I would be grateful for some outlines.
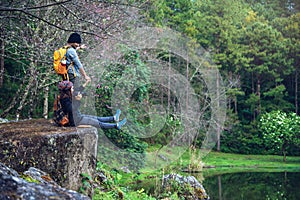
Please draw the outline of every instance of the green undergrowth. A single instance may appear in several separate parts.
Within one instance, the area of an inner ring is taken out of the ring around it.
[[[126,183],[130,182],[130,180],[134,180],[137,175],[136,173],[127,173],[114,169],[108,168],[110,167],[99,162],[97,165],[97,173],[101,173],[106,176],[106,180],[100,180],[101,178],[97,176],[93,179],[91,179],[88,177],[83,177],[82,182],[81,192],[88,195],[91,190],[93,194],[92,199],[95,200],[115,200],[119,199],[130,200],[154,200],[156,199],[145,193],[144,189],[132,190]]]
[[[283,156],[267,155],[247,155],[224,153],[211,151],[203,157],[199,156],[199,152],[187,150],[181,157],[162,169],[153,170],[152,166],[147,166],[139,171],[139,173],[126,173],[113,169],[109,169],[108,166],[101,165],[98,166],[98,170],[103,170],[108,178],[106,182],[99,184],[94,190],[93,199],[102,199],[106,200],[115,199],[125,199],[136,200],[134,199],[151,200],[156,199],[155,197],[160,192],[160,188],[162,184],[162,178],[163,174],[176,173],[186,176],[192,174],[182,170],[189,168],[192,163],[203,162],[204,166],[192,173],[201,183],[201,178],[229,173],[248,172],[281,172],[285,171],[292,172],[300,172],[300,157],[296,157],[288,156],[286,162],[283,162]],[[165,198],[169,194],[164,194]],[[176,199],[174,196],[170,199]]]

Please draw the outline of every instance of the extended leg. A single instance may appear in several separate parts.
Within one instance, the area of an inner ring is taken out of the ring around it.
[[[83,117],[91,118],[96,119],[100,122],[113,122],[114,121],[114,117],[112,116],[105,117],[101,117],[90,115],[88,115],[82,114]]]
[[[85,117],[84,115],[77,125],[90,125],[98,128],[109,129],[113,128],[117,128],[117,124],[113,123],[107,123],[99,121],[97,118],[93,117],[89,117],[85,115]]]

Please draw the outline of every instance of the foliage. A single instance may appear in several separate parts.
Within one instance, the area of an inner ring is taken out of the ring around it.
[[[154,1],[153,7],[147,14],[151,21],[160,26],[169,26],[194,39],[205,48],[211,51],[215,63],[221,66],[222,74],[229,84],[228,89],[230,108],[234,104],[235,113],[238,117],[241,124],[232,126],[224,135],[227,139],[222,141],[223,148],[232,151],[232,146],[235,152],[262,153],[262,139],[255,129],[256,120],[260,113],[269,112],[273,110],[282,109],[287,112],[293,111],[298,105],[294,100],[298,96],[294,96],[295,90],[294,86],[288,80],[292,79],[296,81],[294,71],[298,69],[297,54],[294,50],[299,44],[299,28],[297,20],[299,4],[295,1],[275,1],[267,4],[263,1],[195,1],[189,2],[177,0],[179,1],[163,1],[165,2]],[[235,146],[229,145],[236,142]],[[293,45],[289,42],[293,39]],[[188,29],[184,28],[188,24]]]
[[[188,184],[179,183],[175,180],[170,180],[168,184],[167,183],[165,188],[163,188],[162,193],[158,195],[158,199],[162,199],[169,198],[176,200],[185,199],[201,199],[200,195],[195,192],[198,190],[192,187]],[[200,192],[199,192],[200,194],[202,193]]]
[[[38,184],[41,182],[37,180],[28,175],[23,174],[22,173],[21,178],[27,181],[28,182],[37,183]]]
[[[298,153],[300,146],[300,117],[293,113],[285,113],[281,111],[272,111],[261,116],[260,121],[260,126],[259,126],[265,140],[266,147],[274,151],[274,153],[282,153],[284,157],[284,162],[286,159],[286,153],[289,146],[294,145],[298,146]]]
[[[224,131],[222,136],[221,137],[221,144],[222,142],[221,151],[223,152],[232,153],[253,154],[264,154],[268,153],[265,148],[261,134],[257,131],[256,125],[257,124],[254,123],[247,125],[235,124],[230,130]]]
[[[173,130],[180,126],[180,119],[176,118],[176,116],[172,116],[171,114],[167,116],[166,117],[164,127],[154,136],[143,139],[143,141],[147,142],[149,145],[153,145],[153,146],[157,145],[162,146],[167,145],[173,138],[175,130]]]
[[[101,147],[98,154],[101,156],[101,160],[110,162],[112,158],[119,159],[118,162],[125,166],[128,165],[130,169],[137,171],[143,166],[144,159],[145,157],[144,152],[148,145],[134,136],[145,131],[143,126],[146,122],[139,118],[141,114],[138,108],[135,108],[135,101],[141,102],[147,99],[147,90],[143,82],[149,78],[149,72],[144,68],[139,56],[138,52],[128,51],[123,58],[123,63],[107,66],[109,70],[98,86],[96,92],[96,110],[103,116],[111,116],[112,114],[111,106],[112,92],[117,83],[121,81],[124,91],[131,91],[131,89],[141,85],[144,87],[137,87],[137,89],[132,96],[132,101],[127,109],[123,107],[121,109],[127,113],[127,119],[130,115],[131,122],[134,123],[136,128],[132,130],[125,127],[124,131],[110,130],[104,130],[105,136],[114,144],[116,148],[120,148],[121,150],[125,150],[124,154],[119,154],[118,151],[112,151]],[[140,81],[124,80],[122,78],[123,73],[134,75],[139,72]],[[121,102],[117,102],[122,105]],[[135,160],[135,162],[131,161]]]
[[[81,181],[81,185],[82,184],[79,189],[79,192],[84,194],[88,195],[89,189],[90,191],[92,187],[91,182],[92,184],[92,177],[90,175],[83,173],[81,175],[80,173],[82,183]]]
[[[122,186],[120,182],[121,182],[121,179],[124,179],[123,175],[124,173],[113,170],[107,166],[98,162],[97,165],[97,169],[98,173],[103,173],[104,176],[105,174],[106,180],[102,180],[102,181],[97,178],[94,178],[92,182],[94,193],[92,199],[97,200],[114,200],[118,199],[133,200],[153,200],[156,198],[153,198],[145,193],[143,189],[137,190],[136,191],[132,190],[128,186]],[[128,180],[131,181],[133,180]]]

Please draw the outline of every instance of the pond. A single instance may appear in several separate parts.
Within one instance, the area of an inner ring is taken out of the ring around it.
[[[237,173],[225,174],[209,177],[204,178],[202,183],[210,197],[211,200],[300,200],[300,172],[276,172],[272,173],[268,172],[244,172],[242,173]]]
[[[185,173],[181,175],[188,176],[193,175],[204,187],[211,200],[300,200],[300,172],[236,172],[232,173],[223,171],[226,174],[217,175],[198,173],[191,174]],[[161,176],[153,176],[132,185],[131,184],[132,189],[138,190],[142,188],[150,195],[157,197],[161,191]]]

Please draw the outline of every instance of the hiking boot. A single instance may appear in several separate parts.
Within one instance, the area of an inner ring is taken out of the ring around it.
[[[119,118],[121,113],[121,110],[119,109],[117,109],[116,114],[114,116],[114,120],[115,122],[119,122]]]
[[[117,123],[117,128],[119,131],[124,124],[125,126],[126,121],[127,121],[125,117],[123,120]]]

